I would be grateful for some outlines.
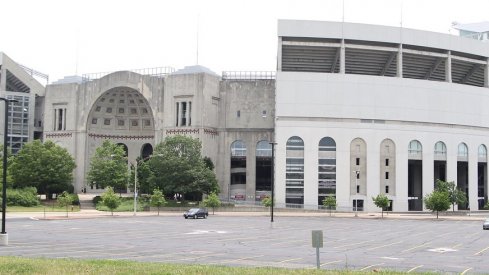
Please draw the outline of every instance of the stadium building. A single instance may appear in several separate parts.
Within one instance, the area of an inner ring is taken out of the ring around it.
[[[181,134],[199,138],[203,145],[202,154],[213,159],[223,199],[254,202],[270,194],[273,165],[277,206],[316,208],[327,195],[336,196],[339,210],[377,211],[371,198],[379,194],[386,194],[391,201],[390,211],[424,211],[422,198],[433,191],[435,179],[453,181],[468,195],[468,204],[458,208],[478,210],[487,202],[488,185],[487,147],[489,143],[489,92],[489,45],[478,40],[438,33],[401,28],[348,23],[280,20],[278,24],[277,72],[224,72],[221,76],[202,66],[190,66],[180,70],[158,68],[69,77],[43,87],[30,98],[31,137],[38,136],[67,148],[77,162],[74,186],[76,191],[99,192],[96,182],[87,182],[86,177],[91,157],[104,140],[109,139],[124,146],[130,162],[134,163],[137,157],[146,157],[152,154],[154,146],[168,136]],[[5,83],[6,73],[2,65],[0,84]],[[19,71],[21,78],[26,83],[30,76]]]

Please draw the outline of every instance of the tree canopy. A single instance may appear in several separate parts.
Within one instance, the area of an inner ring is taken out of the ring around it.
[[[329,209],[330,215],[331,217],[331,210],[334,208],[336,208],[337,204],[336,198],[333,196],[328,196],[324,198],[322,202],[323,206],[325,206]]]
[[[445,211],[449,209],[451,204],[448,193],[444,191],[435,190],[433,193],[427,195],[424,199],[425,204],[426,208],[432,211],[436,211],[437,217],[438,219],[438,215],[439,211]]]
[[[216,193],[212,192],[211,192],[207,198],[203,201],[204,206],[207,207],[211,207],[213,211],[213,216],[214,214],[214,212],[215,208],[220,206],[221,204],[221,200],[220,202],[219,198]]]
[[[116,144],[106,139],[101,146],[97,148],[95,153],[90,162],[90,169],[87,177],[91,185],[97,185],[102,188],[111,187],[117,190],[124,189],[127,185],[129,173],[128,172],[127,159],[125,156],[125,152],[122,146]]]
[[[382,219],[383,217],[383,213],[384,209],[386,209],[389,205],[389,201],[388,197],[384,194],[379,194],[375,197],[372,197],[372,199],[374,203],[377,207],[381,208],[382,214]]]
[[[220,192],[215,174],[209,167],[201,156],[201,142],[197,139],[179,135],[166,137],[165,140],[156,146],[152,157],[148,162],[152,173],[151,180],[154,187],[159,189],[167,194],[178,193],[182,194],[197,193],[202,193],[209,194],[212,192]]]
[[[435,183],[435,190],[438,191],[447,193],[450,202],[452,206],[452,211],[456,210],[454,208],[455,204],[460,205],[466,204],[467,200],[467,197],[465,193],[459,189],[453,181],[449,182],[446,182],[438,179]]]
[[[13,187],[12,186],[12,179],[10,171],[10,168],[13,161],[13,156],[12,156],[10,148],[8,148],[7,155],[7,188]],[[1,194],[1,189],[3,182],[3,144],[0,144],[0,192]]]
[[[40,194],[45,194],[60,193],[64,191],[73,191],[72,181],[73,177],[73,171],[76,166],[73,158],[66,149],[61,147],[50,141],[43,143],[38,139],[32,142],[26,143],[13,159],[10,169],[11,176],[13,181],[13,187],[18,188],[27,187],[31,186],[36,187]]]

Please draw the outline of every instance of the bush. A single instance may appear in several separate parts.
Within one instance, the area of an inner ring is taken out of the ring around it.
[[[36,206],[40,204],[39,198],[37,196],[37,191],[35,187],[25,187],[27,188],[17,189],[8,189],[7,192],[7,205],[10,206],[22,206],[27,207]]]
[[[102,200],[101,196],[95,196],[92,200],[94,205],[97,205],[101,200],[102,202]]]
[[[80,204],[78,195],[76,194],[70,194],[72,198],[72,205],[78,205]]]

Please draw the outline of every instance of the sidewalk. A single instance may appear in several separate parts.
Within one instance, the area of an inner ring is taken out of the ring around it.
[[[29,218],[41,220],[79,219],[106,218],[118,218],[125,217],[127,218],[135,216],[133,212],[115,212],[111,216],[111,212],[101,211],[91,209],[88,209],[77,212],[68,212],[68,217],[66,217],[66,212],[7,212],[7,219],[12,218]],[[381,219],[381,213],[374,212],[370,213],[360,212],[356,218],[355,213],[347,212],[332,213],[330,217],[329,212],[285,212],[282,208],[281,210],[274,213],[274,217],[314,217],[337,218],[377,219]],[[460,214],[452,214],[448,212],[439,213],[439,220],[482,221],[489,217],[489,213],[483,212],[470,213],[470,215]],[[436,214],[428,212],[424,213],[400,213],[384,212],[383,219],[409,219],[418,220],[422,219],[429,220],[436,220]],[[216,211],[214,215],[209,208],[209,216],[228,216],[237,217],[237,216],[248,217],[252,216],[261,217],[266,217],[271,215],[268,211],[243,212],[235,211],[230,212],[224,211]],[[178,211],[160,211],[159,216],[164,217],[167,216],[182,216],[182,212]],[[158,216],[156,211],[143,211],[135,213],[137,217]]]

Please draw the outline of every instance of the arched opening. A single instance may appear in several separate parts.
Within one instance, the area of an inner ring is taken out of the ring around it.
[[[128,155],[128,148],[126,144],[122,143],[117,143],[117,146],[119,146],[123,148],[124,152],[124,157],[127,157]]]
[[[323,200],[328,196],[336,197],[336,142],[330,137],[324,137],[319,141],[318,154],[318,205],[322,205]]]
[[[364,201],[366,197],[367,191],[366,179],[367,177],[367,162],[366,164],[367,158],[366,143],[363,139],[359,138],[355,138],[350,145],[350,194],[352,198],[352,206],[354,211],[363,211],[364,207]]]
[[[423,211],[422,182],[422,146],[420,142],[416,140],[412,140],[409,144],[408,151],[408,211]]]
[[[488,197],[487,178],[487,149],[485,145],[481,144],[478,149],[478,210],[482,210],[487,202]]]
[[[446,165],[447,159],[447,151],[445,143],[441,141],[439,141],[435,144],[434,149],[434,181],[439,180],[446,181],[447,163]]]
[[[270,196],[271,190],[271,179],[272,151],[272,146],[269,141],[263,140],[257,143],[256,150],[256,192],[255,197],[257,201],[259,201],[267,196]]]
[[[462,142],[458,145],[457,162],[457,186],[461,191],[465,192],[467,200],[466,199],[467,204],[459,204],[458,207],[459,210],[467,210],[469,205],[469,191],[468,156],[468,148],[466,144]]]
[[[153,146],[151,144],[147,143],[143,145],[141,149],[141,154],[140,154],[142,159],[146,159],[150,157],[153,153]]]
[[[247,151],[246,146],[244,142],[240,140],[235,140],[231,145],[231,171],[230,188],[230,199],[239,200],[246,200],[246,157]]]
[[[384,139],[380,145],[380,190],[379,194],[385,194],[388,196],[396,196],[396,148],[394,142],[390,139]],[[391,212],[393,208],[393,201],[391,200],[389,205],[386,210]]]
[[[298,136],[294,136],[289,138],[286,144],[286,203],[289,206],[300,205],[301,207],[304,203],[304,143],[302,139]]]

